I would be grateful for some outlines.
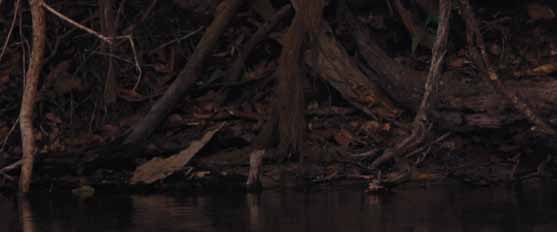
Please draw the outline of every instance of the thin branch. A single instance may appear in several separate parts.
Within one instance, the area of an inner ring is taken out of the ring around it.
[[[62,14],[61,12],[57,11],[51,7],[46,3],[43,2],[42,5],[44,8],[53,14],[57,16],[63,20],[82,30],[83,30],[97,37],[105,42],[109,44],[112,44],[113,40],[113,38],[105,36],[81,24]]]
[[[21,166],[22,162],[22,160],[19,160],[9,165],[4,167],[1,170],[0,168],[0,172],[4,173],[7,172],[14,170]]]
[[[3,151],[7,143],[8,139],[13,132],[17,126],[19,122],[19,117],[18,117],[8,132],[8,133],[4,139],[1,147],[0,148],[0,152]]]
[[[19,13],[20,4],[20,0],[17,0],[14,4],[14,13],[11,24],[9,29],[0,53],[0,64],[2,60],[2,59],[12,34],[13,30],[14,29],[16,20]],[[2,2],[1,0],[0,0],[0,6]]]
[[[158,2],[158,0],[152,0],[151,4],[150,4],[144,12],[135,23],[129,26],[125,29],[123,30],[124,34],[128,34],[134,31],[135,28],[143,22],[145,21],[145,20],[153,10],[157,4]],[[118,19],[120,18],[119,16]]]
[[[162,44],[156,48],[149,51],[148,54],[151,54],[174,43],[176,43],[189,38],[204,29],[203,25],[202,27],[199,28],[181,37],[173,39],[169,41]]]

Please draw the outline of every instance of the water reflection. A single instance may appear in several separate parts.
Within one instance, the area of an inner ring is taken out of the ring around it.
[[[24,197],[19,197],[18,199],[18,203],[20,216],[21,228],[23,232],[34,232],[35,230],[35,226],[33,222],[32,210],[29,202],[28,198]]]
[[[418,188],[403,190],[389,196],[378,196],[368,195],[358,190],[338,190],[322,191],[311,193],[287,192],[265,192],[261,194],[226,193],[198,196],[139,195],[129,196],[99,196],[86,200],[81,200],[74,198],[58,198],[50,196],[48,200],[44,198],[34,197],[27,199],[12,199],[0,196],[0,228],[8,228],[4,231],[151,231],[356,231],[409,231],[420,232],[453,231],[457,232],[474,231],[557,231],[557,202],[554,198],[557,188],[553,187],[530,186],[513,190],[506,188],[489,188],[472,190],[462,186],[440,186],[424,189]]]

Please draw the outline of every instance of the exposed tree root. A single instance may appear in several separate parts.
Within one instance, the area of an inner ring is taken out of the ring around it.
[[[411,135],[398,144],[392,149],[387,149],[384,154],[375,160],[371,165],[373,169],[377,168],[385,162],[395,158],[401,158],[401,156],[414,150],[425,140],[428,128],[428,113],[433,100],[434,89],[441,72],[442,66],[446,52],[446,47],[449,31],[451,7],[451,0],[440,0],[440,16],[436,39],[432,51],[432,58],[425,86],[425,91],[417,113],[414,120]]]

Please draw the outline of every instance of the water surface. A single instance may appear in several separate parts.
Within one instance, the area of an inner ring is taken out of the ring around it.
[[[260,194],[228,193],[189,196],[163,195],[99,196],[86,200],[81,200],[68,196],[34,196],[26,201],[0,195],[0,231],[37,231],[41,232],[80,231],[199,231],[318,231],[322,232],[337,231],[402,231],[406,232],[495,231],[507,232],[518,231],[557,231],[557,187],[542,184],[520,188],[507,188],[503,187],[475,189],[464,186],[434,186],[426,188],[413,188],[399,189],[395,193],[382,196],[369,195],[359,189],[325,190],[309,193],[290,191],[267,191]]]

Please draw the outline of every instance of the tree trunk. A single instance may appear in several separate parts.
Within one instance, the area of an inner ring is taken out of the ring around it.
[[[29,3],[31,8],[32,20],[33,36],[32,51],[29,65],[25,80],[24,89],[21,105],[20,116],[20,127],[22,139],[22,163],[19,186],[21,193],[29,193],[34,161],[34,156],[37,150],[36,147],[33,126],[33,112],[37,91],[37,87],[40,74],[43,65],[46,30],[44,9],[42,8],[43,0],[30,0]]]
[[[185,96],[187,91],[191,88],[199,77],[199,73],[203,64],[216,44],[217,41],[234,15],[245,0],[228,0],[221,3],[215,18],[204,34],[187,63],[176,79],[161,98],[153,105],[147,115],[138,123],[134,126],[132,131],[125,143],[130,144],[137,143],[147,138],[166,117],[177,103]]]

